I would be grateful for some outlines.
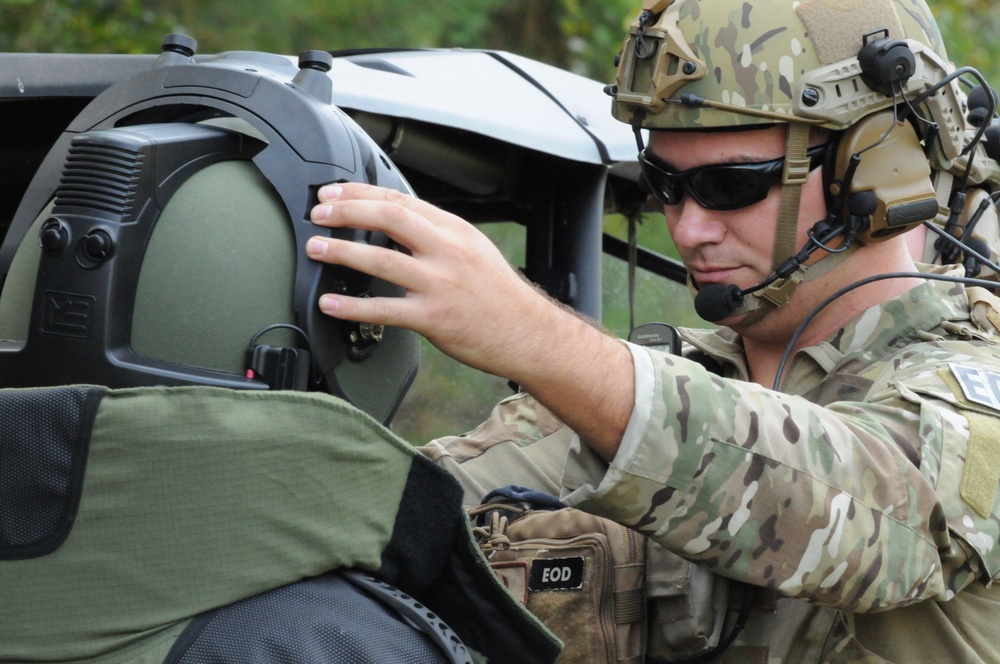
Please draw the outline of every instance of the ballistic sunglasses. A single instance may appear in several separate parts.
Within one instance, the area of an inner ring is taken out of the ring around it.
[[[732,210],[742,208],[765,199],[771,187],[781,183],[785,157],[780,157],[769,161],[742,163],[710,164],[679,172],[671,172],[668,167],[644,149],[638,159],[645,179],[653,195],[665,205],[675,205],[681,202],[683,194],[687,193],[702,207],[709,210]],[[810,161],[810,172],[823,162],[829,143],[808,149],[806,154]]]

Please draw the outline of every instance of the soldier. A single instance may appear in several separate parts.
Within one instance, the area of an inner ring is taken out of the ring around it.
[[[968,94],[978,121],[969,120],[959,74],[948,60],[935,22],[923,0],[648,0],[620,55],[613,113],[636,131],[644,177],[663,209],[701,315],[722,325],[718,331],[685,330],[686,358],[622,342],[550,300],[520,277],[473,225],[400,193],[354,184],[326,186],[312,215],[318,225],[385,231],[409,251],[405,253],[317,237],[307,245],[310,257],[375,274],[408,289],[403,299],[323,296],[319,306],[330,316],[411,328],[461,362],[517,382],[524,391],[496,408],[492,420],[470,435],[436,442],[425,451],[462,477],[470,494],[512,481],[560,493],[565,503],[622,523],[713,573],[758,588],[776,599],[767,611],[755,611],[730,648],[709,661],[856,662],[1000,662],[995,630],[1000,590],[990,582],[1000,573],[1000,442],[1000,305],[988,290],[961,282],[961,268],[914,265],[904,232],[931,218],[956,236],[997,182],[997,165],[981,141],[995,111],[992,94]]]

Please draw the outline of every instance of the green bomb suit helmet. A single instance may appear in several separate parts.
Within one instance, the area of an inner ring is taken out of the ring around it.
[[[385,424],[390,420],[415,374],[419,350],[417,335],[401,329],[352,324],[327,317],[317,310],[318,295],[334,290],[359,295],[402,295],[397,287],[350,270],[328,268],[305,257],[304,245],[311,235],[324,234],[389,246],[384,235],[317,228],[308,219],[317,188],[331,181],[362,181],[410,191],[408,184],[380,149],[348,116],[330,103],[329,53],[306,52],[297,68],[290,59],[258,53],[227,53],[197,62],[176,47],[182,36],[169,36],[155,66],[109,88],[86,107],[54,146],[27,191],[0,252],[3,284],[0,302],[0,387],[28,387],[80,383],[122,387],[157,385],[206,385],[237,389],[323,390],[344,398]]]
[[[793,255],[800,189],[810,171],[807,151],[813,126],[831,131],[832,140],[823,171],[829,205],[842,221],[847,219],[850,193],[873,192],[875,204],[866,227],[860,228],[853,239],[860,243],[884,240],[936,216],[950,194],[950,181],[938,182],[940,172],[964,173],[970,155],[962,153],[976,130],[965,118],[965,101],[933,15],[922,0],[646,0],[618,58],[616,82],[611,88],[614,117],[636,129],[673,131],[736,130],[779,124],[789,126],[780,216],[773,258],[777,280],[744,303],[743,311],[765,312],[784,303],[799,282],[835,268],[848,253],[831,255],[818,262],[807,278],[804,265],[788,262]],[[983,157],[981,167],[972,168],[971,183],[996,178],[996,163]],[[934,121],[926,123],[899,120],[901,107]]]

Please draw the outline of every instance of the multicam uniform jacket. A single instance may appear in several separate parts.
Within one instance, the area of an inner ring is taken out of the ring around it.
[[[1000,511],[1000,346],[996,346],[1000,301],[980,290],[933,280],[886,304],[867,310],[826,341],[797,353],[789,364],[779,393],[749,382],[738,338],[730,332],[684,331],[696,353],[719,363],[721,376],[685,359],[635,347],[637,404],[617,457],[608,464],[552,425],[526,395],[509,401],[485,427],[467,437],[437,441],[424,451],[446,466],[508,449],[532,450],[534,437],[571,452],[561,472],[563,501],[635,528],[666,548],[727,577],[768,589],[780,597],[768,611],[756,612],[735,645],[717,661],[799,662],[1000,662],[1000,585],[990,585],[1000,572]],[[533,451],[526,463],[529,476],[550,473],[554,462]],[[499,468],[500,453],[484,466]],[[474,482],[490,484],[481,474]]]

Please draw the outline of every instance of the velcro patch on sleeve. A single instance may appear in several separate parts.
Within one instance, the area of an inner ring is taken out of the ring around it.
[[[1000,420],[996,417],[989,416],[973,411],[967,411],[963,413],[969,421],[971,433],[960,489],[962,499],[983,518],[989,518],[993,510],[997,492],[1000,487]]]
[[[960,489],[961,498],[983,518],[989,518],[993,510],[997,492],[1000,487],[1000,417],[963,408],[963,414],[969,422],[970,437]],[[1000,411],[1000,373],[970,366],[952,364],[950,368],[967,401]]]

